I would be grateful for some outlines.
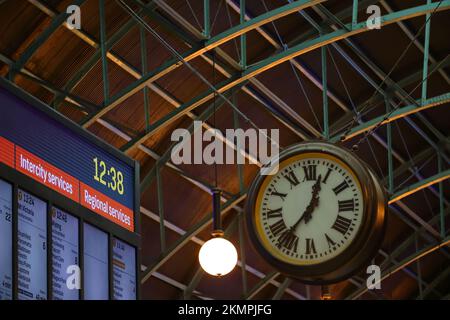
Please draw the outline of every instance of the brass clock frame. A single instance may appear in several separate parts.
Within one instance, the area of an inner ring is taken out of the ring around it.
[[[387,200],[384,190],[371,170],[365,163],[347,150],[327,142],[318,141],[316,142],[305,142],[294,145],[280,153],[279,158],[280,165],[292,158],[307,153],[319,153],[328,158],[335,158],[346,165],[354,175],[361,188],[363,199],[363,215],[361,225],[351,244],[339,255],[321,263],[300,265],[295,263],[290,263],[273,253],[271,247],[265,244],[264,236],[259,234],[256,216],[260,215],[257,203],[260,192],[264,192],[263,184],[272,177],[257,174],[249,190],[245,208],[246,216],[246,227],[252,243],[257,252],[274,268],[287,276],[295,278],[307,284],[326,284],[335,283],[346,279],[358,272],[374,257],[376,251],[380,248],[386,224]]]

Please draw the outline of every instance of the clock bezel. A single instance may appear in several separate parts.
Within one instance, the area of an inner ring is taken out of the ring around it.
[[[281,165],[298,156],[307,153],[317,153],[334,158],[345,164],[359,185],[363,199],[362,219],[360,227],[352,241],[340,254],[324,262],[303,265],[290,263],[272,252],[273,247],[269,242],[269,247],[264,245],[265,240],[264,235],[259,234],[256,214],[260,215],[259,210],[258,198],[262,197],[264,191],[262,187],[265,181],[270,181],[270,176],[257,175],[249,190],[246,206],[246,221],[247,229],[253,245],[263,258],[271,265],[282,273],[310,284],[324,284],[337,282],[347,278],[358,271],[366,263],[371,259],[381,243],[385,222],[386,202],[384,192],[374,175],[366,165],[355,156],[346,150],[329,143],[321,142],[305,142],[292,146],[280,153],[279,157],[280,171]]]

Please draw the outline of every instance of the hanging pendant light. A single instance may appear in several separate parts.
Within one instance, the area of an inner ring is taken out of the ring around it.
[[[199,262],[204,271],[209,274],[218,277],[224,276],[233,270],[237,263],[238,258],[236,248],[231,242],[224,238],[224,234],[221,222],[221,191],[218,187],[218,182],[217,163],[214,161],[214,172],[215,186],[212,190],[213,204],[213,225],[212,238],[203,244],[199,253]],[[216,91],[214,91],[213,101],[214,111],[213,125],[216,129]],[[215,84],[215,54],[213,50],[213,81]]]
[[[220,209],[220,205],[221,191],[216,188],[212,190],[213,198],[213,225],[212,238],[203,244],[199,253],[199,261],[201,266],[206,273],[218,277],[224,276],[233,270],[237,263],[238,257],[235,246],[229,241],[223,237],[224,235],[221,224]]]

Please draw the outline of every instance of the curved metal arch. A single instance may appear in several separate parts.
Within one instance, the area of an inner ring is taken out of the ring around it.
[[[422,299],[428,296],[434,289],[437,286],[445,280],[450,274],[450,267],[449,267],[442,272],[427,286],[423,292],[422,296],[421,298],[420,293],[416,298],[416,300]]]
[[[398,201],[429,186],[440,182],[450,178],[450,169],[440,172],[437,174],[426,179],[422,180],[407,187],[403,189],[391,196],[389,203],[390,204],[394,203]]]
[[[434,244],[430,245],[415,253],[404,259],[399,263],[393,266],[384,272],[382,274],[381,279],[376,283],[380,283],[384,280],[405,267],[425,256],[445,246],[450,245],[450,235],[444,239],[438,244]],[[347,298],[353,300],[358,298],[368,291],[368,287],[363,287],[357,291]]]
[[[141,282],[142,284],[146,282],[154,272],[166,262],[188,242],[189,242],[191,238],[199,233],[210,224],[212,223],[212,213],[208,213],[187,232],[181,237],[176,240],[157,261],[150,266],[148,268],[144,273],[141,278]],[[221,215],[225,215],[229,211],[236,205],[246,198],[246,193],[241,194],[237,194],[236,196],[229,200],[221,206]]]
[[[253,19],[231,28],[217,35],[206,41],[199,47],[195,47],[182,54],[183,62],[176,58],[166,62],[159,68],[143,77],[125,89],[123,93],[118,95],[113,101],[98,112],[90,117],[82,126],[86,128],[93,124],[98,119],[131,96],[139,91],[148,84],[156,81],[177,68],[199,56],[219,46],[228,41],[257,28],[265,24],[283,17],[290,14],[325,1],[326,0],[298,0],[263,14]]]
[[[173,256],[177,252],[182,248],[184,244],[206,227],[212,222],[212,214],[208,214],[200,221],[188,232],[180,238],[151,266],[147,269],[142,277],[141,283],[145,283],[150,277],[153,272],[154,272]],[[391,197],[388,204],[394,203],[416,192],[421,190],[426,187],[444,180],[450,178],[450,169],[448,169],[424,180],[414,184],[398,192]],[[230,210],[234,206],[246,198],[248,192],[243,192],[235,196],[222,205],[221,213],[224,214]]]
[[[149,132],[137,137],[123,147],[126,152],[142,143],[163,127],[169,124],[213,98],[214,91],[222,93],[232,88],[245,81],[258,75],[295,57],[326,45],[354,35],[368,31],[365,21],[355,25],[347,24],[345,29],[340,29],[311,40],[305,41],[271,57],[265,59],[242,72],[219,84],[215,90],[210,89],[184,104],[177,109],[171,112],[151,126]],[[382,26],[424,15],[435,10],[441,11],[450,9],[450,0],[444,0],[437,10],[438,3],[427,4],[403,10],[382,16],[381,21]],[[110,104],[115,105],[123,101],[128,97],[128,92],[135,92],[141,89],[145,82],[126,90],[122,93]]]
[[[372,119],[353,128],[348,134],[344,135],[339,135],[334,136],[331,140],[333,142],[337,142],[343,137],[344,141],[348,140],[354,137],[370,130],[374,128],[379,125],[384,125],[407,116],[421,111],[430,108],[442,105],[446,103],[450,102],[450,92],[428,99],[421,104],[417,100],[417,104],[409,105],[405,107],[399,108],[392,112],[387,113],[383,115]]]

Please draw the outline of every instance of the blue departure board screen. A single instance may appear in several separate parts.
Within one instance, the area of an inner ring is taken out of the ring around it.
[[[33,96],[5,78],[0,77],[0,300],[136,300],[140,295],[137,267],[139,261],[141,237],[140,233],[139,196],[139,162],[132,159],[113,146]]]
[[[75,217],[57,208],[52,208],[52,246],[53,276],[52,284],[53,292],[53,299],[58,300],[79,300],[79,290],[67,285],[68,276],[73,274],[67,269],[71,266],[79,266],[79,220]]]
[[[0,85],[0,162],[5,164],[40,183],[129,231],[134,233],[135,169],[131,162],[124,161],[105,148],[94,143],[89,138],[71,129],[67,126],[8,90]]]
[[[84,227],[84,298],[87,300],[105,300],[109,299],[108,254],[108,234],[90,225],[85,223]]]
[[[47,299],[47,204],[43,201],[32,195],[20,189],[18,191],[18,298],[24,300],[43,300]]]
[[[0,181],[0,300],[12,300],[12,185],[1,180]]]
[[[134,247],[118,239],[114,238],[113,241],[113,272],[114,294],[114,299],[119,300],[136,300],[136,251]]]

